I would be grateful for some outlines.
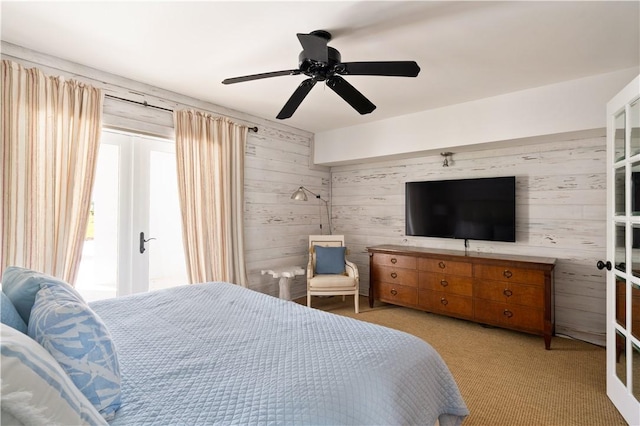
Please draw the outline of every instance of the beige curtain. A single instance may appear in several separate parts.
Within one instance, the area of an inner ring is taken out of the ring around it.
[[[188,274],[191,283],[215,281],[226,281],[246,287],[247,281],[244,252],[244,156],[248,127],[235,124],[225,118],[217,118],[205,113],[189,110],[181,110],[174,113],[176,137],[176,150],[179,192],[183,222],[183,236]]]
[[[73,284],[78,270],[86,229],[100,137],[103,97],[100,90],[72,80],[66,81],[61,77],[47,77],[38,68],[26,69],[14,62],[2,60],[2,147],[0,151],[2,202],[0,217],[2,236],[0,263],[1,273],[8,265],[22,266],[50,274]]]

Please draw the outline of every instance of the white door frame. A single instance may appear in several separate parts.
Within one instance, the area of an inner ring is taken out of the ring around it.
[[[640,403],[634,396],[633,389],[640,390],[640,383],[633,383],[633,344],[640,348],[640,342],[631,334],[631,281],[638,282],[637,278],[633,277],[632,245],[633,241],[632,225],[638,223],[638,217],[631,217],[631,165],[640,162],[640,154],[630,155],[631,119],[628,106],[640,97],[640,76],[638,76],[610,101],[607,106],[607,258],[613,265],[606,275],[607,297],[607,395],[628,423],[634,425],[640,424]],[[615,158],[616,117],[626,109],[625,138],[625,158],[620,160]],[[626,324],[619,326],[616,319],[616,278],[626,283]],[[625,213],[621,216],[615,216],[616,170],[625,170]],[[616,269],[616,225],[625,226],[625,258],[626,267],[622,270]],[[619,332],[625,339],[624,351],[626,364],[626,384],[617,377],[616,367],[618,361],[616,336]],[[636,370],[640,365],[635,365]]]

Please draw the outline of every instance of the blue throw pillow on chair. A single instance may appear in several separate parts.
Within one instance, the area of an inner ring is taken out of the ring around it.
[[[314,248],[316,255],[316,263],[315,274],[345,274],[345,253],[346,247],[325,247],[316,245]]]

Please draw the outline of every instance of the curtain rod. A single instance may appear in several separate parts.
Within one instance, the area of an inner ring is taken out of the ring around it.
[[[166,108],[149,104],[146,101],[142,102],[132,100],[111,95],[105,93],[105,97],[136,104],[143,105],[143,106],[157,109],[162,110],[173,113],[175,111],[172,109]],[[252,127],[247,127],[249,131],[258,132],[258,128],[259,127],[256,126]]]

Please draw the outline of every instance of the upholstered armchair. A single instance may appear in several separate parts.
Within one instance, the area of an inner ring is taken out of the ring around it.
[[[311,296],[324,295],[342,295],[344,301],[346,295],[354,295],[355,314],[359,312],[359,273],[356,265],[346,259],[346,249],[344,241],[344,235],[309,235],[309,260],[307,268],[307,306],[311,307]]]

